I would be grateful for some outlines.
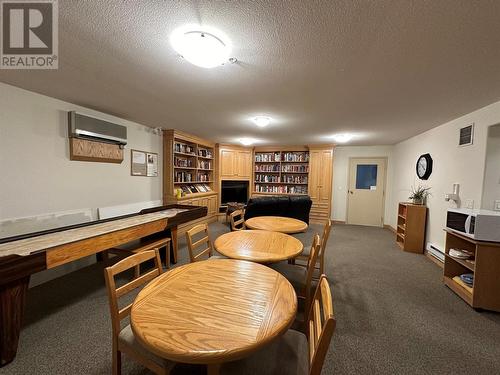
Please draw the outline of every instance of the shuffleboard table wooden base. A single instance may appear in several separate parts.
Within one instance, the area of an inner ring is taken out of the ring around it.
[[[177,228],[179,224],[183,224],[207,215],[207,208],[175,204],[143,210],[140,213],[40,232],[2,239],[0,239],[0,367],[8,364],[15,358],[17,350],[25,306],[26,296],[31,275],[41,271],[57,267],[129,242],[161,233],[172,238],[172,261],[177,263]]]

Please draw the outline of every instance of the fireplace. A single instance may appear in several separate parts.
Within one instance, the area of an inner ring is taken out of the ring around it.
[[[249,182],[247,181],[222,181],[221,190],[221,204],[225,205],[229,202],[233,202],[242,203],[246,204],[248,200],[248,196]]]

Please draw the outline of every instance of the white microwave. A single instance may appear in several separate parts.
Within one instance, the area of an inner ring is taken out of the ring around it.
[[[446,228],[476,240],[483,241],[500,242],[500,211],[481,210],[461,209],[448,209],[447,213]]]

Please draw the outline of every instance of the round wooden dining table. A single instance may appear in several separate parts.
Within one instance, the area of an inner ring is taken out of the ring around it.
[[[241,230],[227,233],[220,236],[215,240],[214,245],[215,249],[220,253],[225,256],[232,259],[247,260],[259,263],[273,263],[294,258],[301,254],[303,250],[303,245],[301,241],[289,235],[283,233],[260,230]]]
[[[159,356],[177,362],[195,364],[206,364],[210,375],[217,374],[221,363],[243,358],[263,347],[288,329],[296,316],[297,308],[297,297],[293,287],[282,275],[268,267],[257,263],[228,259],[219,259],[191,263],[171,270],[157,277],[139,293],[131,308],[131,326],[137,340],[147,349]]]
[[[245,226],[250,229],[264,230],[285,233],[290,234],[302,232],[306,231],[308,227],[308,224],[300,220],[292,218],[276,216],[258,216],[260,217],[255,217],[245,220]]]

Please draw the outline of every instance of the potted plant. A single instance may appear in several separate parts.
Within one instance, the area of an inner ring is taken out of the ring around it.
[[[412,200],[413,204],[420,205],[426,204],[425,203],[427,198],[430,194],[430,187],[426,187],[419,185],[416,189],[413,185],[411,189],[411,194],[408,198]]]

